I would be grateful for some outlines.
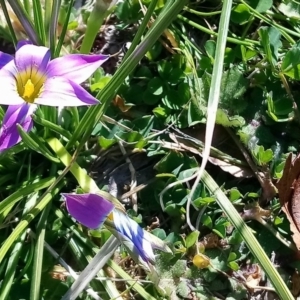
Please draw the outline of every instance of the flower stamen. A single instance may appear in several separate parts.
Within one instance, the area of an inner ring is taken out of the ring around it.
[[[108,218],[112,223],[114,219],[113,217],[113,213],[111,213],[107,216],[107,220]]]
[[[35,101],[40,95],[42,91],[43,86],[46,80],[46,76],[42,74],[40,74],[37,70],[34,74],[32,69],[29,75],[27,70],[27,72],[19,73],[16,78],[16,80],[17,90],[20,97],[27,103],[34,103]]]
[[[24,87],[24,91],[22,97],[26,102],[28,102],[33,103],[34,101],[34,97],[35,87],[31,80],[32,79],[28,79]]]

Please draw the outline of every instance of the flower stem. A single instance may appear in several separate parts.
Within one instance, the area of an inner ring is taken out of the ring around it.
[[[80,52],[80,53],[85,54],[89,54],[91,50],[96,37],[106,16],[106,14],[108,6],[99,4],[96,2],[87,22],[87,28],[81,45]]]
[[[58,157],[65,166],[70,166],[71,164],[70,171],[77,180],[81,188],[86,192],[96,193],[99,190],[97,185],[93,179],[87,174],[86,170],[82,169],[75,161],[72,161],[72,157],[57,138],[52,138],[48,140],[48,143],[52,149],[57,155]]]

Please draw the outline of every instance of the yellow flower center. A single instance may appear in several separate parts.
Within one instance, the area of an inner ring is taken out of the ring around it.
[[[17,73],[16,80],[17,90],[19,95],[25,102],[30,103],[34,103],[34,102],[40,95],[43,89],[43,86],[46,80],[46,76],[40,73],[35,69],[30,69],[25,71],[18,74]]]
[[[111,212],[107,217],[107,219],[113,222],[114,218],[113,217],[113,213]]]
[[[33,94],[34,96],[35,87],[31,80],[32,79],[28,79],[24,87],[24,91],[22,97],[24,99],[29,100],[27,101],[31,102],[30,99],[32,99]]]

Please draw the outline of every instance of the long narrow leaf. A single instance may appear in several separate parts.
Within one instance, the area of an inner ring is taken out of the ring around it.
[[[225,0],[222,9],[221,17],[219,25],[219,33],[217,41],[215,59],[212,75],[212,79],[209,94],[208,104],[207,111],[207,117],[205,139],[205,144],[202,156],[202,160],[200,168],[197,172],[197,177],[194,183],[190,193],[188,197],[186,215],[188,224],[191,229],[195,230],[194,226],[191,224],[190,217],[190,209],[192,198],[194,194],[204,171],[209,158],[215,124],[218,105],[219,101],[224,60],[227,37],[232,4],[232,0]]]
[[[80,275],[69,290],[64,296],[61,300],[76,300],[79,295],[96,275],[99,271],[107,262],[114,253],[114,252],[119,245],[119,241],[115,237],[111,236],[96,255],[85,269]]]
[[[168,8],[161,17],[157,19],[148,32],[144,39],[117,71],[110,81],[96,97],[104,104],[91,107],[87,111],[74,132],[72,138],[66,146],[66,149],[75,144],[76,140],[81,142],[79,148],[82,147],[89,137],[93,129],[105,112],[108,106],[110,101],[124,80],[134,69],[147,52],[154,44],[166,28],[170,25],[172,21],[182,9],[187,2],[184,0],[179,1],[177,0],[168,1]]]
[[[237,211],[233,205],[210,175],[205,171],[204,171],[202,179],[205,184],[211,192],[216,196],[216,200],[219,205],[228,217],[230,221],[239,232],[243,238],[249,249],[259,262],[262,267],[273,284],[281,299],[288,300],[294,299],[290,291],[286,285],[276,269],[273,265],[260,245],[250,229],[246,224]]]

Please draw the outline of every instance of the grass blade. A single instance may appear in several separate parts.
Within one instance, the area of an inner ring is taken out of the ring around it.
[[[114,237],[112,235],[102,247],[89,264],[80,275],[69,290],[64,296],[61,300],[76,300],[79,295],[96,275],[99,271],[107,262],[113,254],[115,250],[119,245],[119,241]]]
[[[250,229],[246,224],[237,211],[233,205],[220,188],[210,175],[205,171],[204,171],[202,179],[203,181],[210,191],[212,193],[216,196],[216,200],[219,205],[228,217],[230,221],[239,232],[242,236],[249,249],[259,262],[262,267],[271,281],[273,285],[281,299],[288,300],[294,299],[290,291],[277,271],[260,245]]]
[[[202,156],[202,160],[200,168],[197,172],[197,177],[194,183],[190,193],[188,197],[186,213],[186,218],[189,226],[192,230],[196,230],[195,229],[190,220],[190,206],[192,201],[192,197],[195,192],[199,182],[201,178],[209,158],[216,118],[217,111],[219,100],[220,95],[221,81],[223,72],[223,68],[226,45],[229,25],[230,18],[232,5],[232,0],[225,0],[223,5],[219,27],[219,33],[216,48],[215,61],[212,74],[212,78],[209,95],[207,110],[207,117],[205,139],[205,144]]]

